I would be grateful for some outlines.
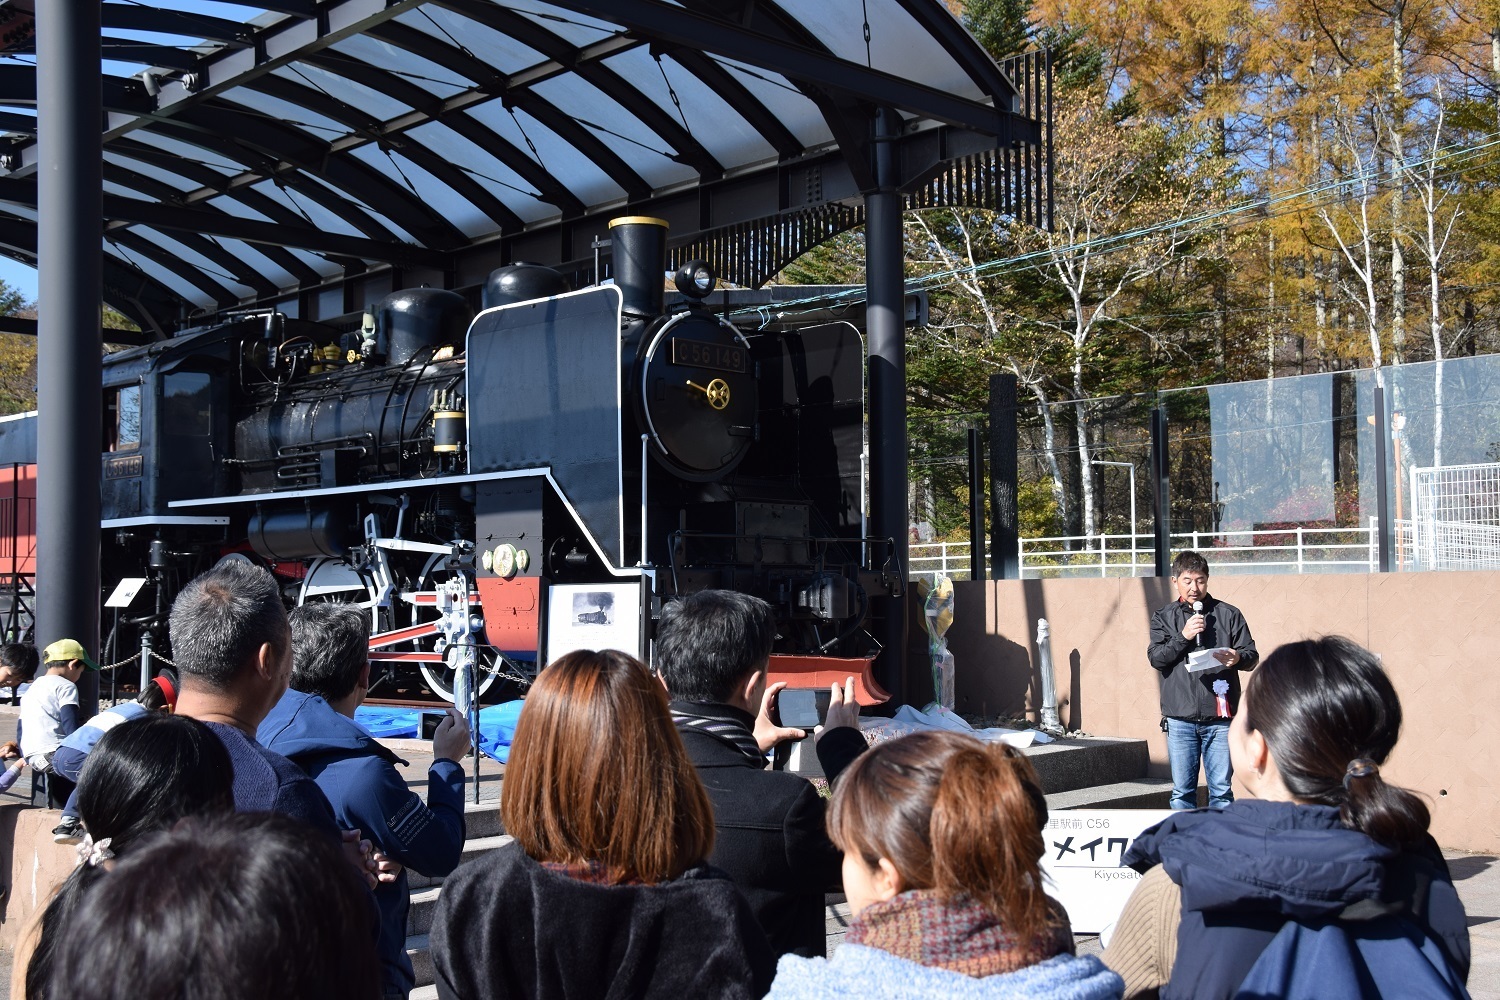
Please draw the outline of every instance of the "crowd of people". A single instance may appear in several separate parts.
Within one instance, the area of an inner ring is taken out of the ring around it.
[[[23,935],[12,976],[12,996],[42,998],[407,998],[415,979],[405,948],[409,870],[445,878],[429,938],[438,996],[456,998],[1004,998],[1465,996],[1469,950],[1465,916],[1419,798],[1380,777],[1402,725],[1399,699],[1375,656],[1347,639],[1327,638],[1282,645],[1257,664],[1253,645],[1223,665],[1251,670],[1231,712],[1207,723],[1246,795],[1235,800],[1214,776],[1216,807],[1181,810],[1134,841],[1124,861],[1144,873],[1103,956],[1078,955],[1066,910],[1049,894],[1041,863],[1048,806],[1035,772],[1022,752],[955,733],[918,733],[870,746],[862,733],[852,680],[834,687],[813,747],[832,789],[828,800],[808,780],[767,765],[774,746],[811,735],[775,722],[778,686],[765,683],[776,623],[764,601],[712,590],[671,602],[662,612],[650,667],[617,650],[570,652],[545,668],[527,695],[500,790],[507,845],[461,865],[466,724],[453,712],[438,726],[425,799],[406,786],[393,755],[353,719],[370,685],[367,614],[343,604],[313,604],[286,614],[273,576],[245,562],[229,561],[191,582],[171,608],[171,642],[176,666],[133,707],[81,723],[64,687],[94,663],[71,639],[48,647],[22,710],[27,762],[58,780],[59,840],[76,839],[81,862]],[[1153,637],[1152,665],[1163,671],[1203,630],[1193,588]],[[825,892],[843,891],[853,917],[842,945],[825,956]],[[40,685],[51,715],[24,706]]]

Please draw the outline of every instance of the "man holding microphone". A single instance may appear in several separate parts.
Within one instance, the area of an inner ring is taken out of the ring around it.
[[[1148,659],[1159,674],[1160,701],[1173,781],[1171,809],[1196,808],[1196,787],[1201,759],[1211,807],[1222,808],[1233,800],[1227,730],[1241,696],[1237,671],[1249,671],[1257,664],[1259,653],[1243,616],[1237,608],[1213,598],[1208,592],[1209,567],[1204,557],[1193,551],[1181,551],[1173,561],[1172,580],[1177,599],[1152,614]],[[1206,669],[1190,670],[1189,657],[1204,650],[1218,663]]]

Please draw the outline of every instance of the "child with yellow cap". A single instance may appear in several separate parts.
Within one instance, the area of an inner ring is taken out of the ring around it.
[[[18,739],[23,757],[34,770],[47,775],[48,808],[63,808],[75,784],[55,771],[51,760],[65,738],[80,726],[77,684],[85,669],[98,671],[99,667],[80,643],[72,639],[61,639],[45,647],[42,658],[45,674],[37,678],[22,697]]]

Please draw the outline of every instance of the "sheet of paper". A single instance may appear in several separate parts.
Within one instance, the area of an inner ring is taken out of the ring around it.
[[[1193,672],[1226,669],[1215,654],[1232,652],[1228,647],[1218,647],[1192,651],[1188,658],[1188,671]]]

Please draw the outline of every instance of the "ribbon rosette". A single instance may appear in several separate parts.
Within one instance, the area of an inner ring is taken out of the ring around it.
[[[1231,714],[1229,708],[1227,697],[1229,686],[1226,680],[1218,679],[1213,682],[1212,689],[1216,697],[1216,713],[1219,718],[1229,718]]]

